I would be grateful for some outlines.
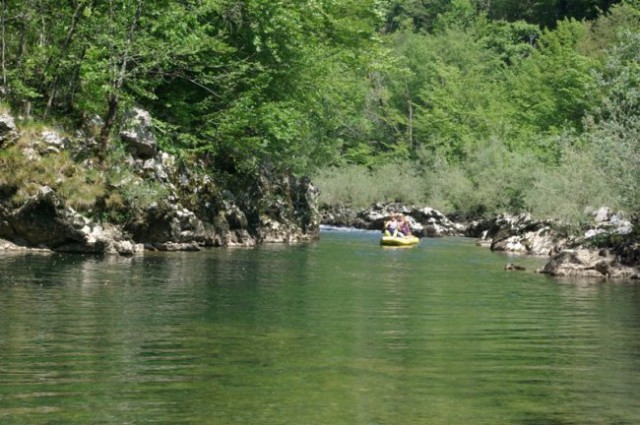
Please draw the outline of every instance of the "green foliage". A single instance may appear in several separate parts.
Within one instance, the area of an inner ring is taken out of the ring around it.
[[[485,49],[474,35],[457,29],[451,29],[441,35],[422,40],[408,37],[402,46],[414,76],[408,87],[412,88],[415,113],[414,130],[415,139],[418,144],[429,147],[432,151],[442,153],[450,160],[456,161],[464,158],[467,143],[475,144],[478,138],[490,137],[497,127],[500,127],[504,114],[503,100],[504,92],[500,83],[501,69],[498,55]]]
[[[111,150],[106,162],[110,165],[105,170],[103,179],[108,186],[112,188],[105,201],[106,206],[113,208],[113,212],[117,213],[121,210],[145,210],[154,204],[158,204],[165,201],[169,193],[168,187],[154,180],[144,179],[135,173],[133,169],[127,164],[125,151],[121,146]]]
[[[0,180],[0,191],[9,196],[10,203],[14,206],[19,206],[29,198],[37,194],[39,189],[43,186],[49,186],[65,199],[68,206],[81,211],[90,212],[95,205],[98,198],[104,195],[106,189],[103,178],[100,172],[93,170],[87,170],[75,163],[66,152],[52,154],[33,160],[24,155],[19,145],[6,149],[0,150],[0,167],[3,171]]]
[[[640,205],[640,60],[640,33],[625,32],[620,37],[621,41],[610,50],[604,68],[597,76],[597,89],[603,94],[601,106],[597,109],[593,121],[589,121],[589,130],[584,136],[585,144],[595,152],[598,165],[606,175],[620,206],[629,211],[636,211]]]
[[[606,56],[606,50],[610,48],[620,41],[618,37],[626,32],[633,32],[640,28],[640,2],[637,0],[627,0],[613,6],[607,13],[600,16],[595,20],[590,22],[590,30],[584,39],[581,40],[577,47],[580,52],[587,55],[602,59]]]
[[[606,11],[616,0],[584,0],[577,2],[569,2],[562,0],[535,0],[531,1],[509,0],[493,0],[485,3],[485,9],[489,15],[494,19],[502,19],[511,21],[522,20],[539,25],[543,27],[554,28],[557,22],[566,18],[583,19],[593,19],[597,17],[601,11]]]
[[[136,179],[123,186],[118,192],[128,209],[133,209],[138,211],[142,210],[143,211],[154,205],[165,200],[168,194],[168,189],[158,182],[148,180]]]
[[[592,71],[599,65],[595,60],[580,54],[576,51],[576,46],[588,29],[584,24],[574,21],[562,21],[554,31],[545,31],[539,42],[540,47],[528,61],[522,62],[518,75],[510,81],[517,112],[516,118],[521,124],[528,125],[534,131],[546,133],[557,133],[567,127],[579,127],[584,116],[594,106],[592,102],[593,98],[589,91],[593,83]]]
[[[538,162],[536,158],[529,154],[520,154],[512,152],[498,139],[492,139],[486,145],[468,153],[465,163],[450,163],[443,157],[432,159],[422,159],[423,162],[430,161],[430,165],[425,174],[429,189],[428,196],[428,203],[446,213],[453,213],[465,217],[479,217],[503,211],[521,212],[526,210],[524,199],[535,178]]]
[[[394,201],[410,204],[416,204],[424,201],[426,193],[425,181],[412,163],[391,162],[372,169],[358,165],[350,165],[337,168],[330,168],[319,171],[313,178],[321,191],[320,203],[329,205],[336,204],[344,204],[359,208],[367,207],[376,202]]]
[[[525,203],[534,216],[542,218],[553,217],[568,223],[582,223],[586,221],[588,212],[603,205],[615,208],[619,207],[605,172],[599,167],[592,151],[568,147],[564,149],[560,167],[539,168],[535,182],[526,195]]]
[[[516,65],[525,59],[529,58],[535,51],[536,44],[542,33],[539,27],[522,21],[511,22],[501,21],[480,21],[478,28],[482,37],[481,41],[487,49],[496,53],[505,65],[510,66]]]
[[[3,56],[0,98],[25,119],[57,120],[74,126],[97,114],[106,118],[103,134],[117,128],[122,110],[135,104],[151,110],[161,147],[183,158],[202,155],[218,174],[250,178],[266,163],[275,170],[306,173],[329,166],[339,166],[318,173],[326,197],[358,204],[399,199],[409,202],[433,202],[437,207],[471,216],[506,210],[550,214],[565,190],[572,190],[559,214],[577,219],[589,199],[638,210],[638,151],[640,2],[632,1],[592,0],[570,3],[558,0],[515,1],[511,0],[309,0],[290,2],[259,0],[140,1],[136,0],[89,1],[7,0],[2,11]],[[39,181],[51,183],[87,210],[95,198],[117,209],[163,201],[166,194],[152,185],[138,184],[130,170],[122,169],[95,176],[74,169],[61,184],[44,171],[36,173]],[[18,159],[3,151],[2,161],[14,175],[0,177],[8,189],[13,178],[26,197],[30,189]],[[589,180],[599,192],[572,187],[574,179]],[[121,185],[122,190],[101,194],[106,184]],[[84,188],[94,184],[95,194]]]

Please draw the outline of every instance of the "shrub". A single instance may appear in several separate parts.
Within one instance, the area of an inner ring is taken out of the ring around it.
[[[377,166],[372,169],[359,165],[349,165],[339,168],[332,167],[320,171],[313,177],[314,181],[321,190],[320,203],[329,205],[344,204],[357,208],[364,208],[376,202],[400,202],[411,204],[423,202],[426,198],[426,182],[414,163],[406,162],[393,162]]]
[[[525,204],[534,216],[541,218],[556,218],[568,224],[578,225],[587,219],[586,215],[589,210],[605,205],[615,208],[619,207],[606,174],[599,166],[592,150],[569,147],[564,150],[561,164],[557,167],[546,167],[539,170],[534,184],[525,194]]]
[[[426,174],[425,180],[429,189],[427,201],[428,205],[446,214],[476,215],[479,206],[475,197],[473,183],[468,177],[464,169],[458,165],[451,165],[444,163]]]

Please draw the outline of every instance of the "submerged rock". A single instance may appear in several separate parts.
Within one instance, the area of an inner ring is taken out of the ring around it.
[[[517,265],[513,263],[508,263],[505,267],[504,269],[507,271],[524,271],[527,269],[523,266]]]

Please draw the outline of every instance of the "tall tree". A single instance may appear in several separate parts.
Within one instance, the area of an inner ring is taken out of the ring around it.
[[[110,51],[110,56],[112,59],[110,77],[110,85],[107,104],[108,108],[104,119],[104,123],[99,136],[99,143],[100,147],[99,156],[101,160],[105,159],[110,132],[114,125],[119,106],[121,93],[127,74],[127,68],[129,63],[132,59],[132,46],[142,10],[143,0],[136,0],[132,16],[129,16],[129,23],[125,33],[121,34],[122,29],[114,25],[110,35],[116,40],[121,36],[123,43],[112,43]],[[111,20],[114,24],[118,22],[116,9],[114,9],[114,0],[110,0],[109,4],[110,8],[109,13]]]
[[[620,0],[585,0],[581,1],[559,0],[532,0],[528,1],[510,0],[492,0],[484,5],[491,19],[504,19],[510,21],[524,20],[548,28],[554,28],[557,22],[567,18],[573,18],[578,20],[587,19],[594,19],[602,12],[606,12],[612,5],[620,2]]]

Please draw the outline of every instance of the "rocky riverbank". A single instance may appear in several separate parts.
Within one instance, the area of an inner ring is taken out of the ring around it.
[[[20,128],[8,113],[0,115],[0,167],[3,171],[0,181],[0,249],[29,250],[100,254],[136,255],[146,250],[191,251],[210,246],[250,246],[263,243],[289,243],[318,238],[320,224],[317,202],[318,191],[309,179],[280,174],[264,166],[253,177],[231,178],[221,182],[218,174],[208,171],[207,164],[197,160],[182,164],[175,156],[160,150],[151,130],[151,118],[144,110],[132,110],[119,135],[124,151],[104,164],[99,164],[95,158],[95,127],[89,123],[73,137],[52,128],[41,127]]]
[[[376,204],[370,208],[358,211],[342,206],[324,206],[321,210],[322,224],[351,227],[373,230],[381,229],[384,221],[393,210],[403,213],[408,219],[415,234],[421,237],[462,236],[476,238],[479,245],[488,247],[492,250],[527,255],[545,256],[550,259],[538,272],[560,277],[585,277],[601,279],[640,279],[640,236],[637,224],[623,218],[604,207],[593,212],[591,224],[580,231],[569,228],[554,220],[533,220],[529,214],[513,215],[503,214],[490,219],[467,222],[456,222],[438,211],[427,207],[406,206],[401,204]],[[509,264],[506,270],[520,270],[517,265]]]
[[[151,118],[145,111],[133,109],[118,135],[124,150],[105,163],[97,163],[95,135],[101,124],[90,120],[73,136],[45,126],[20,128],[9,113],[0,115],[0,250],[34,250],[75,253],[137,255],[147,250],[194,251],[210,246],[251,246],[263,243],[289,243],[319,238],[319,224],[379,230],[392,211],[401,212],[407,217],[414,234],[420,237],[463,236],[477,238],[478,243],[493,250],[550,257],[540,272],[556,276],[578,276],[602,279],[640,279],[640,232],[638,223],[629,221],[605,208],[594,211],[592,224],[580,232],[571,231],[559,222],[534,220],[528,215],[503,215],[487,220],[459,222],[432,208],[390,204],[377,204],[363,211],[337,205],[318,209],[318,190],[309,179],[285,175],[263,166],[252,176],[220,176],[201,159],[183,161],[159,148],[153,135]]]

